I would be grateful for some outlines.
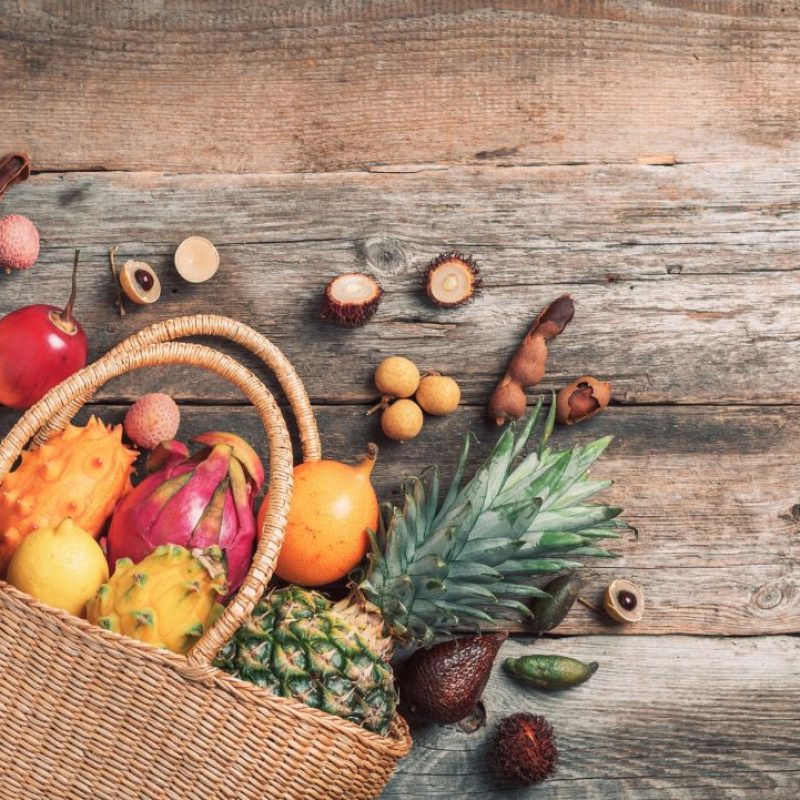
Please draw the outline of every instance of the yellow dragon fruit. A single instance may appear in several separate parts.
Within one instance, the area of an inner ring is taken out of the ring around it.
[[[136,565],[128,558],[119,559],[111,579],[100,587],[96,595],[87,605],[87,619],[96,625],[178,653],[186,653],[203,633],[217,619],[223,608],[219,600],[227,591],[222,552],[218,546],[191,551],[178,545],[161,545]]]
[[[51,437],[46,443],[22,454],[22,460],[17,469],[7,475],[0,486],[0,577],[5,576],[9,561],[20,542],[32,531],[44,527],[55,528],[64,518],[70,517],[77,526],[96,537],[100,535],[118,500],[131,489],[132,465],[138,454],[122,444],[122,426],[109,427],[93,416],[85,427],[69,425],[64,431]]]

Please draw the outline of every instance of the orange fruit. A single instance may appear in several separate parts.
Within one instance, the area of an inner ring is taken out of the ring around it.
[[[379,517],[379,505],[370,477],[377,455],[377,446],[370,445],[366,458],[357,467],[331,460],[302,463],[294,469],[294,490],[289,512],[286,533],[275,571],[276,575],[285,581],[303,586],[320,586],[343,578],[363,560],[369,548],[368,530],[376,531]],[[259,527],[263,522],[268,506],[268,496],[259,511]]]

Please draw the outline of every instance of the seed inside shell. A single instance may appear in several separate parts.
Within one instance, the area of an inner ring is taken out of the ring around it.
[[[442,254],[430,262],[426,270],[426,278],[425,285],[426,293],[430,300],[440,307],[449,308],[454,308],[470,301],[481,286],[481,282],[477,265],[472,257],[453,251]]]
[[[345,273],[335,277],[327,284],[323,296],[321,311],[322,318],[336,323],[344,327],[359,327],[367,323],[377,310],[384,293],[381,287],[374,278],[363,273]]]
[[[120,285],[126,296],[134,303],[140,305],[146,305],[154,303],[160,298],[161,292],[160,282],[155,272],[150,265],[145,262],[130,260],[124,264],[119,273]]]
[[[645,602],[644,593],[640,587],[631,581],[624,579],[617,579],[607,587],[604,597],[604,607],[607,613],[618,622],[634,623],[639,621],[643,618]]]

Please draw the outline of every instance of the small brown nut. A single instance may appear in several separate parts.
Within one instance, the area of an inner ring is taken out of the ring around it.
[[[611,387],[609,383],[600,381],[590,376],[582,376],[559,391],[556,402],[557,418],[560,424],[571,425],[591,417],[607,407],[611,396]]]
[[[151,266],[145,262],[129,260],[123,266],[119,273],[119,279],[121,287],[127,297],[137,305],[146,305],[154,303],[160,298],[161,290],[160,281]]]
[[[607,587],[604,597],[604,608],[609,615],[618,622],[625,623],[634,623],[639,621],[643,618],[645,604],[644,593],[635,583],[625,579],[616,579]]]

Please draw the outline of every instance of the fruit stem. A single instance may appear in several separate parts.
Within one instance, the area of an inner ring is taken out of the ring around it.
[[[360,466],[367,474],[371,473],[377,459],[379,450],[378,446],[374,443],[369,443],[366,452],[365,456]]]
[[[124,317],[126,312],[125,311],[122,296],[122,291],[116,264],[115,257],[119,247],[116,245],[110,249],[109,254],[110,267],[113,281],[115,286],[116,297],[115,304],[118,308],[120,317]]]
[[[75,321],[73,315],[73,309],[76,298],[77,288],[77,272],[79,260],[80,250],[76,248],[75,253],[72,274],[72,285],[70,297],[66,306],[59,316],[62,322],[72,325],[74,325]]]
[[[395,399],[390,395],[383,395],[379,401],[379,402],[374,405],[366,412],[366,416],[369,416],[378,411],[382,411],[386,409],[389,405],[392,399]]]
[[[601,612],[603,610],[582,596],[578,596],[577,599],[579,603],[592,610],[597,612]]]

